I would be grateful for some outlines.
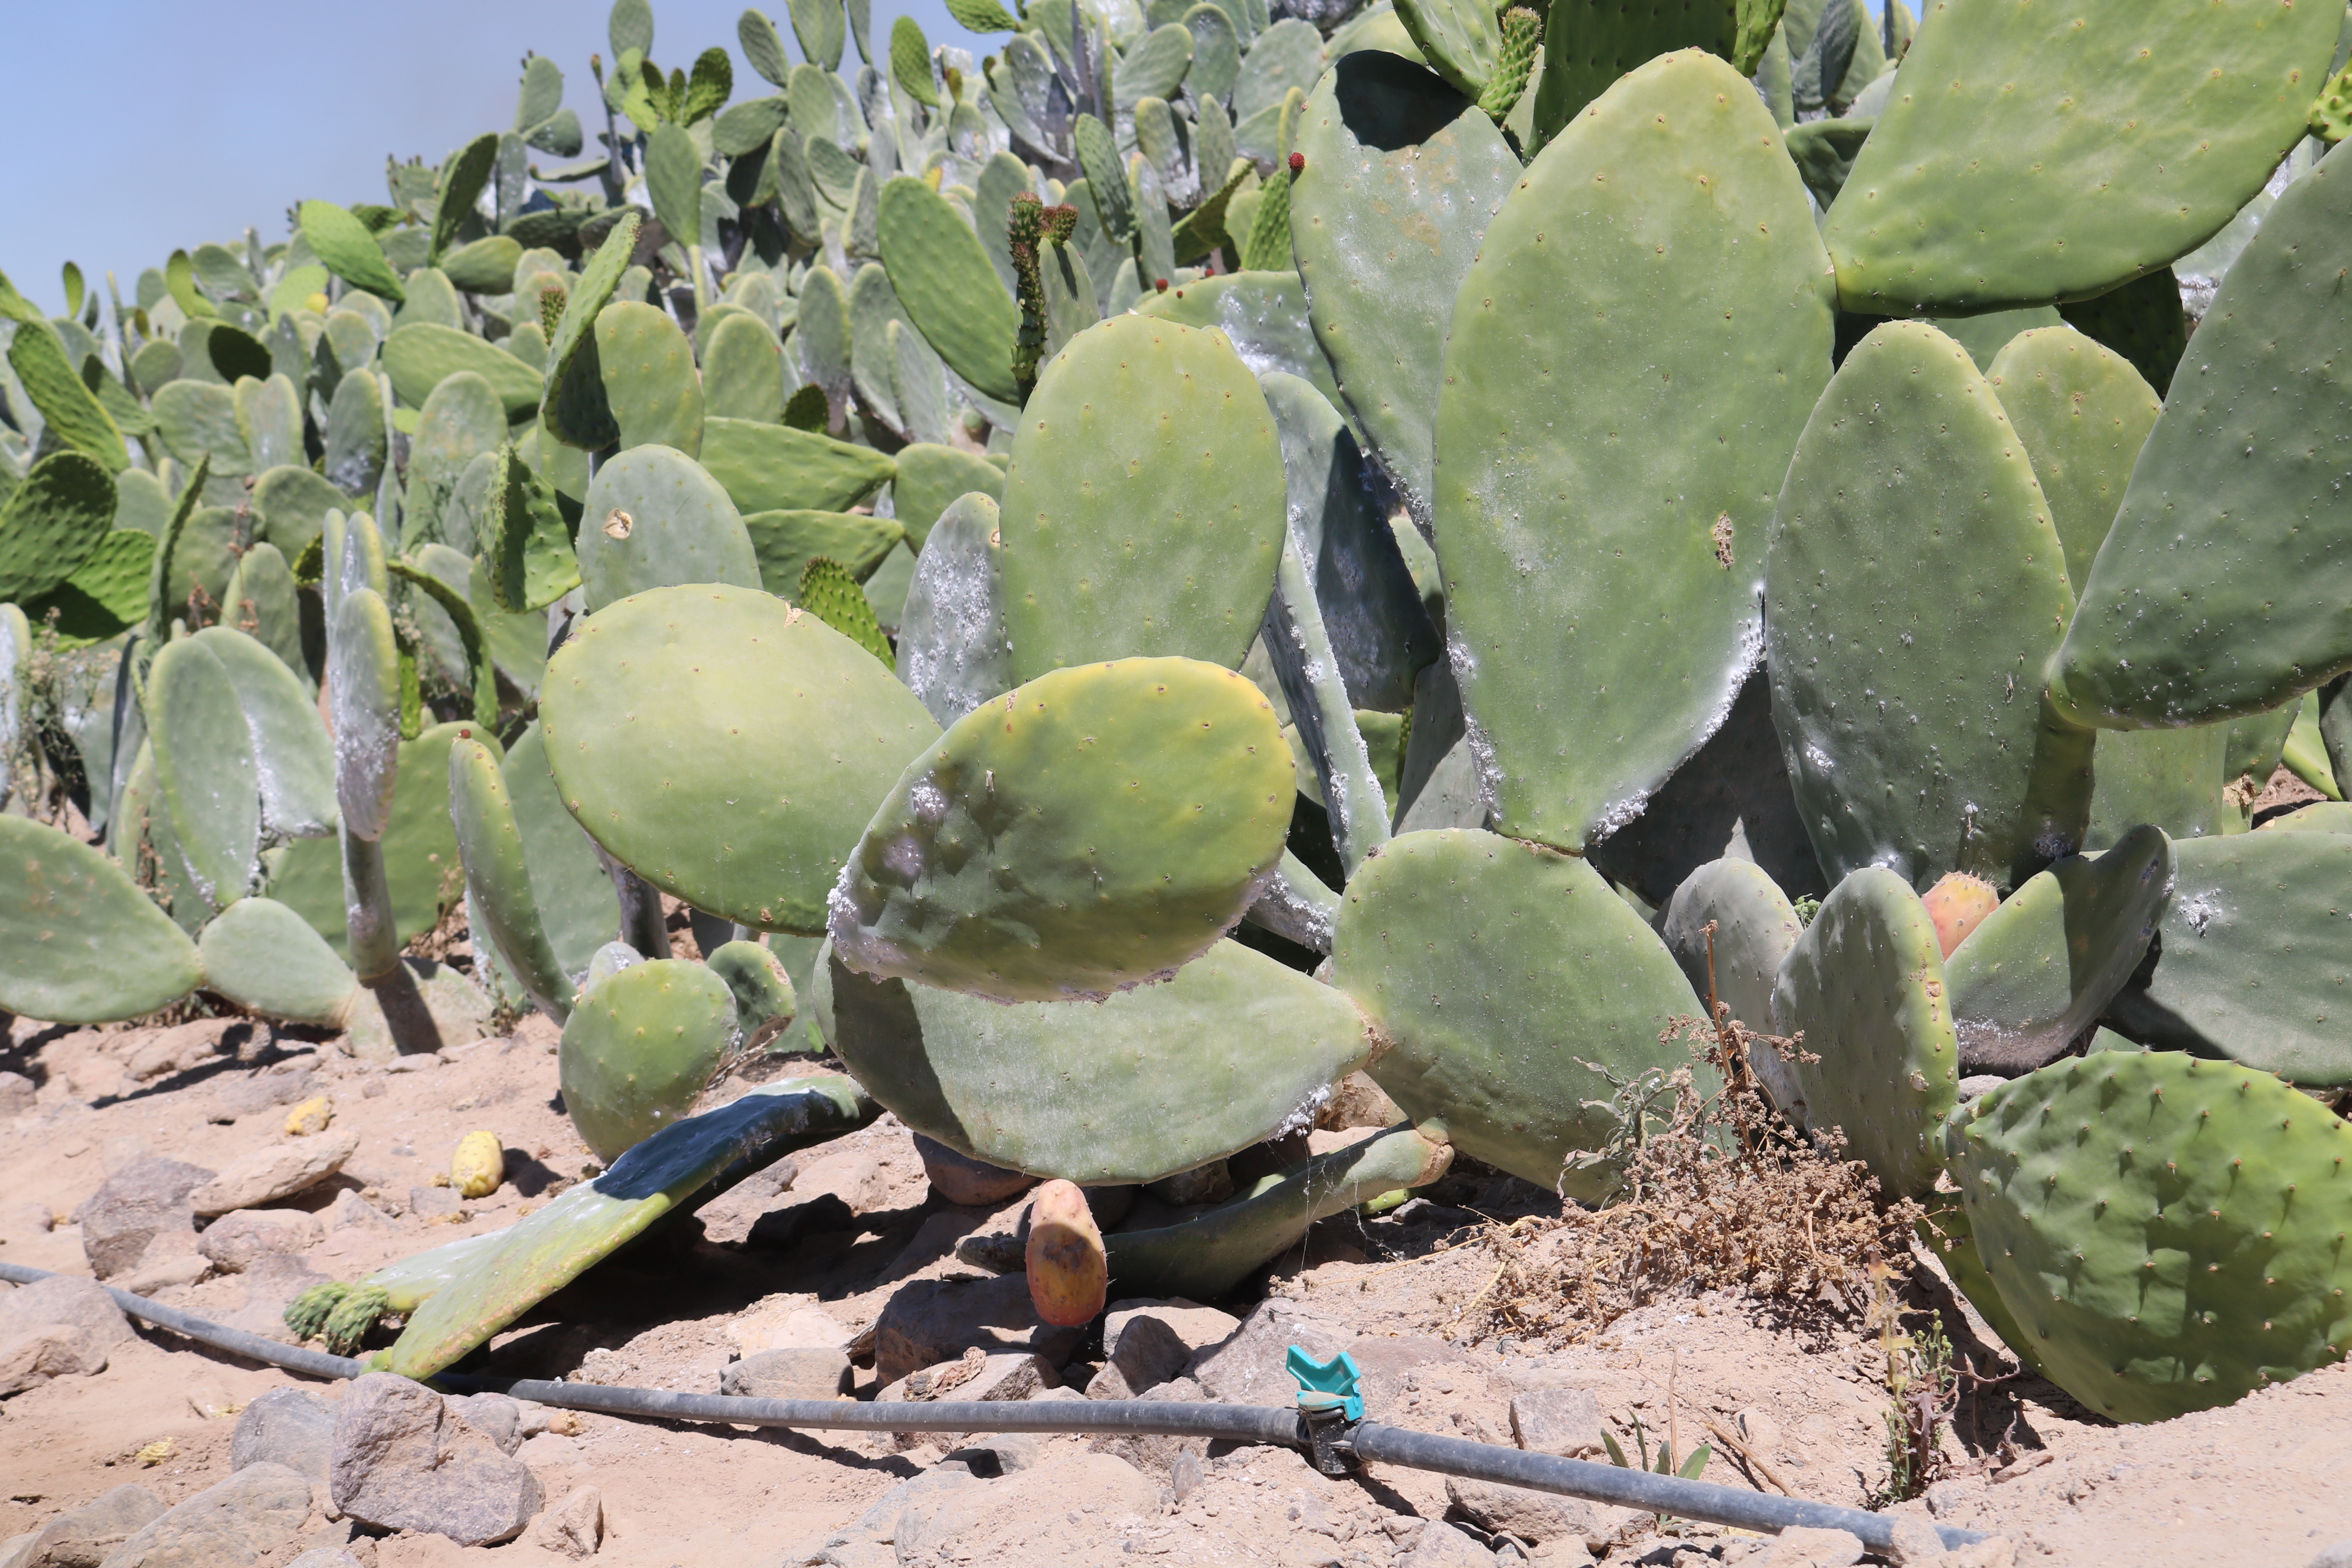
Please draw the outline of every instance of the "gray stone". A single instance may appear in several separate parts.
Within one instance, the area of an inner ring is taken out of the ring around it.
[[[484,1393],[447,1398],[448,1407],[491,1438],[503,1454],[514,1455],[525,1436],[522,1405],[509,1396],[494,1393]]]
[[[106,1369],[107,1353],[84,1329],[62,1324],[40,1324],[0,1339],[0,1397],[11,1396],[67,1375],[93,1375]]]
[[[114,1284],[132,1294],[152,1298],[163,1289],[196,1283],[214,1272],[211,1261],[194,1250],[165,1256],[152,1245],[147,1258],[132,1273],[114,1277]],[[192,1246],[195,1239],[191,1234],[185,1238]]]
[[[1513,1439],[1522,1450],[1561,1457],[1576,1457],[1601,1449],[1601,1414],[1595,1393],[1585,1389],[1542,1389],[1522,1392],[1512,1396],[1509,1408]]]
[[[210,1063],[221,1054],[226,1036],[238,1021],[216,1018],[196,1021],[155,1031],[132,1050],[125,1068],[131,1077],[142,1082],[184,1071]]]
[[[105,1558],[101,1568],[248,1568],[291,1548],[312,1507],[310,1483],[300,1474],[279,1465],[260,1462],[173,1507],[131,1534]]]
[[[1397,1560],[1401,1568],[1495,1568],[1496,1555],[1451,1524],[1442,1521],[1430,1521],[1424,1525],[1412,1549]]]
[[[971,1159],[919,1133],[913,1138],[933,1193],[948,1203],[961,1206],[980,1207],[1004,1202],[1036,1185],[1040,1178]]]
[[[1221,1402],[1258,1405],[1289,1405],[1295,1398],[1297,1385],[1287,1372],[1288,1347],[1296,1343],[1320,1362],[1349,1349],[1354,1335],[1338,1325],[1303,1315],[1295,1302],[1276,1296],[1256,1305],[1230,1339],[1196,1355],[1186,1372],[1211,1397]]]
[[[360,1135],[351,1130],[333,1130],[292,1142],[264,1146],[236,1159],[223,1173],[187,1194],[189,1205],[198,1215],[217,1215],[277,1201],[300,1192],[335,1173],[357,1149]]]
[[[230,1461],[233,1471],[263,1462],[281,1465],[321,1484],[328,1482],[333,1446],[335,1410],[328,1402],[303,1389],[281,1388],[267,1392],[248,1404],[238,1417],[230,1444]]]
[[[156,1238],[187,1235],[189,1245],[169,1249],[174,1254],[194,1251],[193,1213],[188,1194],[213,1179],[214,1172],[162,1157],[138,1162],[112,1175],[76,1209],[74,1218],[81,1226],[84,1252],[98,1278],[133,1271]]]
[[[2352,1539],[2332,1544],[2323,1550],[2308,1563],[2307,1568],[2352,1568]]]
[[[499,1450],[495,1441],[449,1407],[443,1397],[412,1380],[383,1373],[369,1373],[352,1383],[338,1411],[330,1479],[331,1497],[339,1510],[373,1526],[443,1534],[463,1545],[482,1545],[511,1539],[522,1531],[543,1501],[541,1486],[527,1466]]]
[[[299,1209],[243,1209],[226,1214],[206,1227],[198,1239],[197,1251],[223,1272],[242,1272],[265,1256],[298,1256],[319,1245],[325,1235],[318,1218]]]
[[[875,1325],[875,1354],[878,1380],[887,1385],[921,1368],[958,1359],[966,1349],[977,1346],[988,1353],[1032,1351],[1057,1369],[1068,1362],[1080,1341],[1081,1330],[1045,1324],[1036,1315],[1024,1275],[982,1280],[915,1279],[899,1289],[885,1306]]]
[[[337,1194],[333,1201],[322,1213],[322,1222],[329,1232],[354,1226],[375,1232],[392,1232],[400,1228],[397,1222],[370,1204],[354,1191],[346,1188]]]
[[[1115,1366],[1129,1389],[1144,1389],[1179,1377],[1196,1355],[1227,1341],[1241,1328],[1241,1321],[1228,1313],[1181,1298],[1162,1300],[1135,1299],[1111,1303],[1104,1320],[1105,1368]]]
[[[409,1189],[407,1212],[411,1217],[428,1219],[456,1216],[463,1205],[456,1189],[446,1186],[415,1185]]]
[[[1034,1352],[1012,1352],[983,1356],[969,1352],[958,1361],[920,1369],[883,1387],[875,1396],[877,1403],[947,1401],[961,1402],[1019,1401],[1060,1384],[1056,1369]]]
[[[1507,1533],[1533,1543],[1571,1538],[1580,1541],[1601,1539],[1606,1532],[1591,1504],[1580,1500],[1531,1489],[1487,1482],[1450,1478],[1444,1482],[1449,1503],[1448,1517],[1465,1520],[1490,1533]]]
[[[1090,1442],[1089,1449],[1120,1458],[1145,1473],[1172,1480],[1175,1464],[1185,1454],[1202,1458],[1208,1450],[1206,1438],[1159,1434],[1105,1436]],[[1150,1387],[1139,1396],[1155,1401],[1176,1403],[1202,1403],[1206,1397],[1200,1384],[1190,1378],[1181,1378]]]
[[[541,1516],[533,1533],[533,1544],[576,1560],[593,1555],[599,1548],[604,1531],[600,1492],[593,1486],[583,1485],[573,1489]]]
[[[216,1110],[231,1119],[261,1113],[279,1106],[296,1104],[312,1094],[316,1077],[309,1068],[297,1068],[290,1071],[260,1073],[225,1083],[215,1092]]]
[[[761,1351],[728,1364],[720,1373],[721,1394],[777,1399],[834,1399],[848,1396],[853,1387],[853,1370],[845,1349],[841,1347],[796,1347]]]
[[[13,1334],[43,1324],[62,1324],[86,1330],[100,1348],[110,1348],[133,1337],[133,1329],[107,1289],[91,1280],[72,1276],[54,1275],[0,1296],[0,1337]]]
[[[11,1071],[0,1072],[0,1117],[13,1117],[34,1109],[37,1098],[37,1086],[26,1076]]]
[[[360,1559],[344,1546],[320,1546],[306,1551],[292,1560],[288,1568],[365,1568]]]
[[[1860,1539],[1846,1531],[1800,1527],[1783,1531],[1759,1562],[1759,1568],[1849,1568],[1861,1560],[1864,1548]]]
[[[287,1343],[294,1343],[294,1335],[284,1321],[284,1310],[293,1299],[312,1287],[326,1282],[326,1278],[311,1270],[302,1257],[265,1253],[255,1259],[242,1274],[236,1276],[244,1288],[244,1303],[235,1310],[216,1314],[223,1323]]]
[[[1893,1540],[1890,1547],[1880,1553],[1900,1568],[1923,1568],[1942,1563],[1946,1554],[1942,1539],[1936,1527],[1921,1517],[1891,1512],[1886,1514],[1893,1525]]]
[[[899,1562],[955,1559],[957,1538],[969,1536],[974,1542],[995,1539],[1001,1531],[1018,1530],[1023,1536],[1034,1533],[1038,1521],[1058,1516],[1083,1501],[1104,1528],[1129,1515],[1157,1517],[1160,1508],[1160,1484],[1111,1456],[1090,1452],[967,1486],[916,1493],[903,1505],[894,1533]]]
[[[24,1541],[13,1558],[0,1552],[0,1561],[14,1568],[95,1568],[132,1534],[165,1513],[164,1505],[143,1487],[126,1483],[107,1492],[91,1502],[57,1516]]]

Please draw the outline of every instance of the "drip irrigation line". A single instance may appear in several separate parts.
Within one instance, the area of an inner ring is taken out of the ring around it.
[[[1655,1513],[1768,1532],[1800,1527],[1846,1531],[1877,1552],[1892,1548],[1895,1521],[1886,1515],[1644,1471],[1487,1445],[1365,1421],[1312,1420],[1298,1408],[1151,1400],[865,1403],[844,1400],[779,1400],[443,1372],[427,1381],[452,1393],[495,1392],[553,1407],[624,1416],[802,1429],[1192,1436],[1303,1448],[1326,1470],[1365,1460],[1558,1494]],[[172,1332],[257,1362],[320,1378],[352,1380],[371,1370],[366,1361],[288,1344],[215,1322],[114,1287],[102,1287],[126,1313]],[[25,1285],[53,1277],[50,1271],[0,1261],[0,1279]],[[1936,1526],[1948,1550],[1982,1540],[1980,1533],[1951,1526]]]

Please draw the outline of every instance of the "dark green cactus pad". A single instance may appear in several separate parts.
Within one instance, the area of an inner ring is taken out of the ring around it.
[[[2352,929],[2345,894],[2352,870],[2352,839],[2335,832],[2255,833],[2173,845],[2175,887],[2159,928],[2158,952],[2150,973],[2116,994],[2107,1011],[2115,1028],[2143,1045],[2230,1058],[2304,1084],[2331,1088],[2352,1084],[2352,1044],[2345,1027],[2347,990],[2352,986]]]
[[[506,441],[509,422],[497,393],[484,376],[461,371],[436,384],[425,400],[410,441],[401,543],[409,552],[427,542],[456,542],[442,526],[442,516],[467,468],[478,457],[493,452]]]
[[[701,463],[744,514],[783,510],[845,510],[868,500],[894,477],[893,459],[873,449],[790,426],[712,416],[705,419]]]
[[[2268,710],[2352,667],[2352,553],[2336,475],[2311,457],[2312,433],[2341,425],[2347,409],[2347,322],[2337,292],[2339,272],[2352,262],[2352,167],[2337,150],[2285,191],[2228,274],[2199,329],[2179,400],[2167,402],[2087,581],[2053,674],[2052,695],[2077,721],[2131,727],[2202,723]]]
[[[922,553],[898,619],[898,673],[939,723],[950,724],[1013,685],[1003,627],[997,504],[988,494],[976,492],[959,498],[937,519]]]
[[[1624,76],[1660,56],[1680,50],[1706,50],[1729,60],[1738,42],[1737,6],[1729,0],[1704,0],[1684,5],[1633,4],[1624,0],[1555,0],[1547,21],[1543,72],[1534,92],[1531,149],[1539,150],[1561,133],[1579,114]]]
[[[720,944],[707,956],[708,969],[727,985],[735,1002],[738,1047],[748,1050],[762,1047],[790,1026],[799,1007],[795,989],[782,960],[761,942],[735,941]]]
[[[1977,926],[1946,961],[1945,970],[1963,1071],[2015,1075],[2053,1061],[2086,1033],[2140,964],[2173,890],[2171,844],[2160,829],[2144,825],[2097,858],[2068,857],[2030,879]]]
[[[594,329],[596,320],[614,295],[630,263],[641,219],[636,210],[625,210],[608,233],[568,294],[560,322],[550,337],[541,407],[541,426],[554,440],[588,451],[598,450],[616,441],[619,430],[605,402]]]
[[[1482,111],[1428,71],[1392,55],[1365,49],[1340,59],[1316,86],[1301,119],[1297,147],[1307,163],[1291,189],[1293,245],[1316,335],[1349,407],[1424,522],[1432,508],[1433,436],[1445,337],[1460,285],[1493,214],[1524,173],[1498,130]]]
[[[2125,358],[2077,331],[2047,327],[2015,335],[1993,361],[1986,374],[2029,458],[2063,547],[2068,578],[2079,593],[2124,498],[2134,465],[2162,410],[2162,399]]]
[[[2304,703],[2299,698],[2268,712],[2246,717],[2224,726],[2222,778],[2225,784],[2250,773],[2259,785],[2266,784],[2281,763],[2284,745]]]
[[[782,412],[782,354],[774,331],[757,317],[749,312],[730,313],[712,329],[702,356],[702,387],[706,414],[770,424],[780,423]]]
[[[1946,1272],[2004,1343],[2026,1366],[2045,1376],[2034,1338],[2023,1331],[2002,1300],[1977,1246],[1966,1207],[1956,1197],[1941,1197],[1916,1226],[1922,1240],[1943,1266]]]
[[[2306,805],[2283,816],[2273,817],[2254,830],[2260,832],[2352,834],[2352,805],[2342,802],[2319,802]]]
[[[2059,540],[2027,455],[1992,391],[1958,344],[1925,323],[1895,322],[1877,327],[1847,358],[1805,429],[1790,467],[1766,561],[1767,653],[1775,716],[1795,793],[1823,870],[1833,879],[1864,866],[1891,866],[1921,889],[1955,868],[2008,888],[2081,844],[2091,796],[2091,732],[2063,722],[2039,700],[2038,680],[2073,606]]]
[[[44,824],[18,816],[0,817],[0,1007],[26,1016],[66,1024],[95,1024],[139,1016],[176,1001],[198,984],[203,975],[194,944],[110,857]]]
[[[48,440],[90,458],[110,476],[131,465],[121,428],[77,373],[58,335],[45,323],[27,323],[14,333],[7,353],[9,366],[45,423]]]
[[[324,1027],[343,1028],[353,1012],[359,989],[357,978],[298,910],[264,897],[240,898],[204,928],[196,948],[204,970],[203,987],[261,1016]]]
[[[1091,1184],[1153,1180],[1226,1156],[1286,1128],[1306,1127],[1337,1079],[1361,1064],[1373,1044],[1347,997],[1234,942],[1222,942],[1165,983],[1119,993],[1104,1001],[1002,1004],[896,979],[873,981],[823,951],[810,989],[810,1006],[825,1040],[877,1097],[916,1130],[967,1155],[1005,1167]]]
[[[1579,851],[1633,818],[1645,800],[1722,722],[1756,660],[1766,533],[1789,451],[1829,374],[1833,327],[1826,268],[1802,187],[1755,91],[1716,57],[1684,51],[1633,71],[1545,150],[1496,216],[1465,279],[1447,342],[1434,517],[1455,670],[1500,831]],[[1629,439],[1627,431],[1672,429],[1674,440]]]
[[[238,430],[247,443],[251,468],[257,472],[305,458],[301,402],[290,378],[279,374],[265,379],[241,378],[234,384],[233,396]]]
[[[543,610],[582,584],[577,559],[552,489],[523,461],[516,447],[509,444],[494,455],[491,485],[477,540],[478,564],[496,607],[510,613]]]
[[[676,1122],[637,1145],[605,1173],[568,1191],[507,1230],[456,1243],[403,1265],[411,1297],[424,1295],[398,1341],[375,1359],[379,1369],[422,1379],[449,1366],[742,1161],[754,1170],[796,1149],[839,1136],[871,1121],[877,1109],[854,1081],[834,1074],[765,1083],[726,1106]]]
[[[381,361],[397,395],[408,405],[421,408],[442,380],[461,372],[472,372],[488,383],[510,420],[526,416],[538,409],[543,388],[541,376],[530,365],[498,346],[459,330],[432,322],[412,322],[396,328],[383,344]]]
[[[0,507],[0,601],[18,603],[37,599],[66,582],[98,549],[112,525],[116,504],[116,482],[100,464],[79,452],[57,452],[41,459]]]
[[[690,342],[668,311],[643,302],[621,300],[607,306],[598,316],[595,330],[600,373],[604,380],[606,404],[619,430],[615,444],[625,449],[650,444],[669,447],[691,458],[699,454],[704,419],[704,394]]]
[[[2096,297],[2062,305],[2059,312],[2071,326],[2127,360],[2159,396],[2168,392],[2176,368],[2186,350],[2189,327],[2177,279],[2171,268],[2165,266]]]
[[[523,842],[499,759],[480,742],[466,736],[451,745],[449,787],[453,823],[478,933],[486,935],[535,1003],[560,1022],[570,1014],[573,990],[541,921]]]
[[[615,939],[621,927],[617,895],[594,844],[564,806],[547,763],[543,733],[536,721],[519,737],[501,765],[520,836],[534,902],[549,941],[566,977],[583,973],[596,950]]]
[[[523,252],[520,243],[507,235],[492,235],[478,239],[451,252],[442,259],[441,268],[456,289],[477,295],[499,295],[512,292],[516,279],[516,267]]]
[[[892,494],[894,514],[915,550],[921,551],[934,524],[956,499],[975,491],[1001,502],[1005,480],[1004,471],[981,456],[944,445],[915,443],[897,453]]]
[[[1027,683],[961,720],[908,767],[867,826],[832,901],[831,933],[842,960],[863,973],[901,977],[1005,1002],[1094,998],[1166,976],[1213,946],[1250,906],[1281,854],[1292,814],[1293,770],[1269,703],[1250,681],[1228,669],[1193,660],[1139,658],[1058,670]]]
[[[2326,69],[2340,19],[2328,6],[2286,8],[2244,0],[2171,14],[2155,27],[2141,0],[2099,0],[2064,9],[1989,6],[1949,9],[1919,34],[1905,63],[1909,79],[1939,88],[1892,96],[1823,229],[1844,309],[1879,313],[1966,312],[2095,297],[2196,248],[2257,194],[2298,138]]]
[[[1783,960],[1805,931],[1783,890],[1752,860],[1726,858],[1698,867],[1672,895],[1659,931],[1702,1004],[1711,995],[1730,1010],[1730,1016],[1766,1035],[1772,1033],[1771,993]],[[1750,1067],[1778,1106],[1792,1107],[1801,1097],[1789,1066],[1771,1047],[1760,1046],[1750,1056]]]
[[[895,672],[895,660],[889,642],[881,630],[874,606],[855,576],[838,562],[820,553],[807,559],[792,596],[803,607],[857,645]]]
[[[565,1109],[588,1146],[607,1163],[685,1116],[728,1054],[737,1034],[734,997],[724,981],[700,963],[665,958],[634,964],[583,990],[564,1026],[558,1064]]]
[[[751,588],[761,585],[759,565],[742,520],[720,482],[690,458],[667,446],[645,446],[624,451],[601,466],[590,488],[574,547],[590,613],[644,590],[683,584],[726,583]]]
[[[1429,67],[1457,91],[1474,100],[1481,94],[1498,66],[1503,46],[1502,32],[1496,7],[1480,0],[1396,0],[1395,14]]]
[[[808,615],[758,589],[709,584],[648,591],[597,614],[551,659],[542,702],[549,760],[566,806],[603,847],[649,881],[701,910],[760,929],[821,934],[827,894],[865,825],[908,763],[939,734],[919,700],[864,650]],[[608,700],[622,682],[633,695],[625,710]]]
[[[101,536],[99,544],[67,579],[47,593],[24,601],[24,610],[35,625],[46,625],[52,611],[61,648],[105,640],[141,624],[145,616],[156,541],[153,536],[132,528],[119,527]],[[258,545],[245,557],[247,563],[267,545]]]
[[[1774,1032],[1784,1037],[1803,1033],[1802,1049],[1819,1059],[1789,1063],[1789,1074],[1799,1100],[1781,1109],[1814,1130],[1843,1129],[1845,1157],[1866,1163],[1887,1197],[1922,1196],[1932,1189],[1942,1161],[1930,1135],[1957,1102],[1957,1037],[1934,921],[1904,879],[1885,868],[1865,867],[1844,878],[1826,899],[1781,966],[1773,991]]]
[[[326,201],[303,201],[299,213],[299,226],[311,251],[329,270],[353,286],[398,304],[404,300],[404,289],[373,235],[362,222],[346,209]]]
[[[823,556],[837,563],[855,584],[870,579],[907,533],[895,520],[861,513],[792,510],[752,513],[743,519],[758,564],[761,582],[773,595],[798,602],[802,575],[811,561]]]
[[[325,436],[324,478],[346,495],[372,493],[383,469],[385,453],[384,386],[374,372],[361,370],[345,374],[338,384],[331,402]]]
[[[1673,1017],[1699,1016],[1702,1008],[1670,952],[1635,912],[1583,860],[1473,829],[1404,833],[1370,856],[1347,888],[1334,950],[1335,983],[1363,1012],[1382,1047],[1370,1073],[1415,1122],[1437,1122],[1461,1151],[1578,1201],[1600,1201],[1618,1185],[1617,1163],[1598,1152],[1624,1130],[1612,1100],[1637,1075],[1691,1065],[1685,1051],[1659,1040]]]
[[[1286,479],[1275,424],[1251,372],[1228,343],[1210,332],[1129,314],[1083,331],[1044,368],[1018,426],[1002,507],[1003,607],[1015,678],[1024,680],[1069,665],[1136,655],[1185,657],[1238,668],[1254,640],[1270,595],[1285,527]]]
[[[2047,1375],[2091,1408],[2120,1422],[2155,1421],[2231,1403],[2248,1393],[2344,1358],[2352,1332],[2343,1291],[2352,1276],[2343,1242],[2352,1129],[2320,1105],[2258,1069],[2172,1053],[2108,1051],[2048,1067],[1984,1095],[1950,1121],[1943,1142],[1985,1266]]]
[[[1172,1226],[1114,1233],[1105,1239],[1115,1295],[1177,1296],[1191,1300],[1223,1300],[1253,1271],[1300,1242],[1315,1221],[1349,1209],[1383,1194],[1428,1185],[1445,1173],[1454,1151],[1440,1138],[1408,1125],[1392,1128],[1284,1171],[1244,1197]]]
[[[289,564],[300,559],[322,532],[325,514],[330,510],[349,510],[352,502],[344,491],[306,466],[288,465],[275,467],[258,476],[252,494],[255,542],[274,545]]]
[[[877,229],[882,260],[907,316],[952,370],[982,395],[1005,402],[1016,402],[1020,394],[1012,371],[1019,322],[1018,306],[998,276],[976,234],[952,205],[919,180],[901,176],[886,182],[878,194]]]

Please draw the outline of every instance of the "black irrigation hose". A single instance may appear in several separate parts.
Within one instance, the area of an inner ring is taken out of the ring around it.
[[[947,1433],[1003,1432],[1192,1436],[1312,1448],[1309,1426],[1296,1408],[1170,1401],[1087,1401],[876,1403],[778,1400],[441,1373],[430,1381],[455,1390],[496,1392],[554,1407],[619,1415],[789,1428]],[[1771,1532],[1799,1527],[1847,1531],[1876,1552],[1893,1546],[1894,1520],[1881,1514],[1596,1463],[1537,1454],[1361,1421],[1334,1434],[1334,1446],[1362,1459],[1538,1490],[1682,1518]],[[257,1362],[325,1378],[353,1379],[368,1370],[364,1361],[301,1348],[216,1323],[112,1287],[105,1288],[124,1311],[161,1328]],[[0,1261],[0,1279],[26,1285],[51,1276],[50,1271]],[[1984,1539],[1977,1531],[1937,1526],[1948,1550]]]

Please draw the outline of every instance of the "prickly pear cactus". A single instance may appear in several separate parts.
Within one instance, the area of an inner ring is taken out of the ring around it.
[[[705,965],[663,957],[626,967],[583,991],[565,1024],[558,1059],[565,1109],[588,1145],[608,1163],[686,1114],[724,1059],[735,1037],[736,1009],[732,994],[723,980]]]
[[[1268,701],[1247,679],[1216,666],[1174,658],[1119,660],[1055,671],[980,706],[912,762],[869,822],[833,898],[831,929],[837,954],[852,968],[875,976],[895,975],[1006,1002],[1100,997],[1173,973],[1216,943],[1251,904],[1280,856],[1293,810],[1293,768]]]
[[[2343,1358],[2352,1346],[2352,1319],[2343,1292],[2352,1275],[2342,1240],[2352,1126],[2261,1070],[2167,1052],[2107,1051],[2051,1065],[1975,1100],[1948,1123],[1942,1142],[1986,1268],[2048,1376],[2089,1406],[2118,1421],[2149,1422],[2231,1403],[2247,1393]]]
[[[19,816],[0,816],[0,1009],[59,1023],[93,1024],[139,1016],[177,1000],[201,983],[202,971],[195,945],[110,857],[48,826]]]
[[[1702,1004],[1712,994],[1738,1020],[1763,1035],[1772,1032],[1772,988],[1784,959],[1805,930],[1782,889],[1753,861],[1727,858],[1700,866],[1676,890],[1664,913],[1659,931]],[[1773,1048],[1759,1044],[1749,1055],[1749,1066],[1777,1106],[1793,1107],[1801,1098],[1788,1064]]]

